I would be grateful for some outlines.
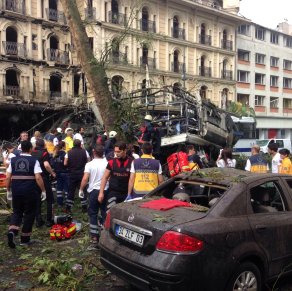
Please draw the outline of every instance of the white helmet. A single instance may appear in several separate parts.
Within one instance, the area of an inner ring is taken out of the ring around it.
[[[151,121],[153,120],[152,116],[148,114],[148,116],[147,114],[144,118],[144,120]]]
[[[56,129],[58,133],[62,133],[62,128],[59,127]]]
[[[71,132],[75,131],[73,129],[68,127],[68,128],[65,129],[65,134],[69,133],[67,132],[69,131],[73,131]]]
[[[117,132],[116,131],[112,131],[110,132],[109,133],[109,138],[114,138],[117,134]]]

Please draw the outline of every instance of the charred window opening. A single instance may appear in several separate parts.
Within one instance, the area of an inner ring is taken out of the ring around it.
[[[91,0],[87,0],[87,6],[88,8],[92,8],[93,6],[93,1]]]
[[[202,56],[200,59],[200,74],[201,76],[205,76],[205,56]]]
[[[221,102],[221,107],[222,109],[226,109],[228,104],[228,95],[229,91],[228,88],[224,88],[222,91]]]
[[[119,11],[119,5],[117,0],[112,0],[111,4],[112,8],[112,12],[113,18],[116,17],[118,17]]]
[[[6,29],[6,41],[8,42],[12,42],[17,43],[18,34],[17,33],[16,29],[10,26]]]
[[[177,16],[174,16],[173,19],[173,36],[174,38],[178,38],[179,36],[179,21]]]
[[[59,41],[57,37],[55,36],[51,36],[50,39],[50,48],[53,49],[57,50],[59,47]]]
[[[112,41],[112,55],[113,61],[114,63],[118,63],[119,62],[120,50],[119,52],[120,47],[119,49],[120,44],[118,40],[119,39],[114,38]]]
[[[207,88],[208,90],[207,86],[203,85],[204,86],[201,86],[200,90],[200,94],[201,98],[206,99],[207,99]]]
[[[223,42],[226,43],[227,39],[227,31],[225,30],[223,30]]]
[[[61,97],[61,76],[57,75],[51,75],[50,78],[49,86],[50,92],[50,97],[53,98],[57,97]]]
[[[57,10],[57,5],[58,7],[57,3],[58,5],[57,0],[49,0],[49,9],[56,10]]]
[[[4,91],[5,96],[18,96],[20,92],[20,87],[19,89],[20,81],[20,75],[17,71],[12,69],[8,69],[6,72],[5,79],[5,86],[6,84]]]
[[[79,96],[80,94],[80,90],[82,87],[82,85],[80,89],[80,85],[82,84],[80,84],[82,81],[81,74],[75,74],[74,77],[74,96]]]
[[[5,54],[10,55],[18,55],[18,45],[17,41],[18,39],[18,35],[17,30],[13,27],[9,26],[6,30],[6,42],[4,42],[5,46]]]
[[[148,27],[149,17],[148,9],[145,7],[143,7],[142,10],[142,31],[148,31]]]
[[[89,43],[89,44],[91,51],[93,51],[94,45],[94,38],[92,37],[88,37]]]
[[[199,41],[203,44],[207,43],[206,42],[206,28],[204,23],[201,24],[200,35],[200,40],[202,41]]]
[[[111,80],[111,86],[113,97],[116,97],[114,98],[119,99],[121,97],[123,85],[124,79],[122,76],[113,76]]]
[[[142,64],[144,65],[148,64],[148,48],[144,43],[142,50]]]
[[[179,71],[179,51],[177,50],[175,50],[173,56],[173,66],[174,64],[173,69],[173,71],[178,73]]]

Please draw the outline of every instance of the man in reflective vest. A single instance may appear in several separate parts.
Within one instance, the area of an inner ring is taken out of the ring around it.
[[[131,172],[128,188],[128,195],[127,199],[141,197],[147,194],[154,189],[161,183],[163,182],[162,169],[161,165],[159,161],[154,159],[152,155],[153,148],[151,144],[146,141],[142,146],[142,154],[141,158],[139,158],[133,161],[130,172]]]
[[[267,173],[269,169],[268,164],[268,163],[262,155],[261,153],[260,155],[260,149],[259,145],[253,145],[251,151],[251,157],[247,160],[245,168],[246,171],[248,171],[256,173]]]
[[[41,196],[42,201],[46,199],[46,193],[41,175],[42,171],[39,163],[36,158],[31,156],[32,146],[31,141],[23,141],[21,144],[22,153],[18,156],[12,158],[7,170],[6,180],[7,194],[7,200],[13,200],[13,211],[7,236],[8,238],[8,245],[11,249],[16,247],[15,241],[15,237],[19,232],[21,223],[23,222],[21,237],[21,245],[28,245],[30,242],[30,238],[35,217],[39,194],[37,184],[42,191]]]

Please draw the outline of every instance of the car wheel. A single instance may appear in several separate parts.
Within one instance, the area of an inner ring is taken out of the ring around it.
[[[250,291],[261,291],[262,280],[260,271],[256,265],[250,262],[244,262],[237,268],[228,284],[227,291],[237,291],[241,290]]]

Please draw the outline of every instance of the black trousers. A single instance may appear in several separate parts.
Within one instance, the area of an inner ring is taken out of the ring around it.
[[[47,206],[47,221],[51,221],[53,218],[53,210],[54,198],[52,189],[51,184],[48,177],[42,176],[45,188],[46,194],[46,201],[45,199]],[[36,218],[37,220],[41,220],[41,207],[42,203],[41,198],[41,191],[39,188],[38,197],[37,210],[36,214]]]
[[[112,207],[117,204],[122,202],[126,199],[127,195],[125,192],[120,192],[113,190],[109,190],[107,198],[106,206],[106,210],[109,211],[111,207]]]
[[[12,214],[10,223],[9,230],[17,234],[23,220],[22,232],[21,234],[21,238],[22,242],[29,241],[32,230],[33,223],[35,218],[38,198],[37,195],[25,195],[21,196],[13,196],[13,214]]]
[[[74,203],[74,198],[76,189],[78,189],[79,190],[82,178],[83,178],[83,174],[74,174],[76,175],[69,174],[68,183],[68,194],[66,203],[66,207],[69,208],[73,207]],[[87,199],[86,194],[84,191],[85,197],[81,199],[80,199],[82,207],[87,207]]]

